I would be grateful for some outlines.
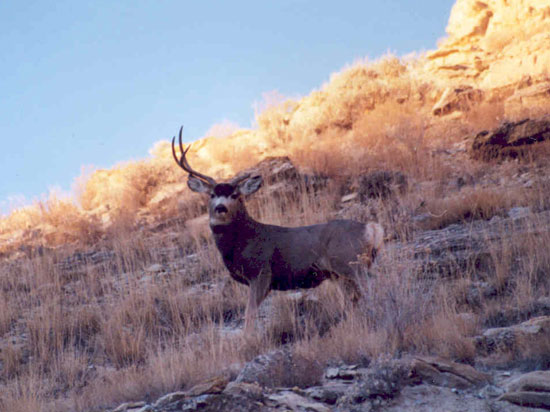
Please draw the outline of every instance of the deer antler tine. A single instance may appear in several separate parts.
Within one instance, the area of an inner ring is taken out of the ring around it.
[[[182,134],[183,126],[180,127],[179,136],[179,144],[180,150],[182,154],[182,158],[184,158],[186,153],[190,146],[190,145],[186,148],[188,149],[184,151],[182,143]]]
[[[243,175],[238,177],[237,176],[232,179],[231,179],[230,183],[234,185],[237,185],[244,180],[248,179],[251,175],[251,173],[247,173]]]
[[[177,164],[178,163],[179,165],[179,160],[176,154],[175,147],[175,135],[172,140],[172,153],[174,158]]]
[[[205,182],[212,186],[216,186],[216,181],[212,178],[195,171],[189,164],[186,158],[186,155],[189,150],[191,146],[190,144],[185,150],[183,147],[182,138],[182,134],[183,126],[180,128],[178,141],[181,154],[181,156],[179,159],[176,153],[175,142],[175,136],[173,137],[172,142],[172,153],[175,160],[181,168],[191,175],[201,179]]]

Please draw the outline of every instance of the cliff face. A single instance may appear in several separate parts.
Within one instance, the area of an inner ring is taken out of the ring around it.
[[[457,81],[474,84],[484,89],[498,88],[523,81],[529,77],[533,82],[547,77],[550,64],[550,6],[547,0],[457,0],[451,12],[447,28],[448,37],[440,42],[438,49],[428,54],[427,68],[435,75],[453,79]]]

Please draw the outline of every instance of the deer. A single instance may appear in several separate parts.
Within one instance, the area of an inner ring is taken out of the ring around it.
[[[225,266],[234,280],[249,287],[248,300],[245,311],[244,332],[248,333],[253,329],[259,306],[272,290],[281,291],[315,288],[328,279],[339,281],[345,295],[355,303],[362,297],[357,281],[361,273],[361,266],[370,268],[383,243],[384,231],[381,225],[373,222],[367,223],[342,219],[307,226],[287,227],[261,223],[249,216],[244,200],[259,190],[264,180],[260,174],[238,174],[230,180],[218,183],[214,178],[195,171],[190,165],[186,157],[191,145],[184,150],[182,142],[182,127],[179,132],[179,158],[176,152],[175,135],[172,139],[172,154],[177,164],[188,174],[187,185],[191,191],[209,195],[210,199],[208,207],[210,229]]]

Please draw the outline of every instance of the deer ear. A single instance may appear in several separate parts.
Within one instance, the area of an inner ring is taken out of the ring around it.
[[[239,185],[239,190],[241,194],[246,195],[250,195],[256,192],[262,186],[263,180],[261,175],[257,175],[251,177],[247,179]]]
[[[208,192],[211,188],[207,183],[196,177],[189,174],[187,182],[188,186],[192,191],[200,193]]]

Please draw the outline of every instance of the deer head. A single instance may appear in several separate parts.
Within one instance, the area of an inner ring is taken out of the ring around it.
[[[172,151],[174,159],[182,169],[188,173],[188,187],[194,192],[206,194],[210,196],[209,208],[210,226],[229,225],[241,216],[247,216],[243,198],[252,194],[259,190],[262,184],[263,180],[261,176],[248,174],[237,176],[227,182],[222,183],[218,183],[211,177],[200,173],[191,168],[186,158],[190,145],[184,150],[182,143],[182,127],[179,132],[179,149],[181,153],[179,160],[176,152],[175,135],[172,140]]]

